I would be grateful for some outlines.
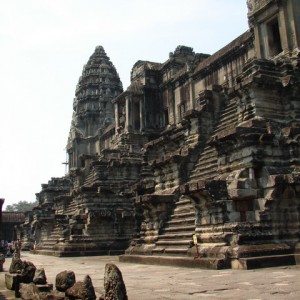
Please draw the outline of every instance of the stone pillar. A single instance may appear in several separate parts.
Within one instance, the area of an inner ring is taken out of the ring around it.
[[[120,126],[119,123],[119,106],[117,102],[114,103],[115,113],[115,133],[117,134],[119,126]]]
[[[193,82],[193,79],[191,78],[189,78],[189,91],[190,99],[186,99],[189,101],[190,105],[189,109],[195,109],[196,104],[195,101],[196,100],[195,97]]]
[[[290,19],[291,19],[291,22],[287,23],[288,29],[288,35],[291,40],[290,41],[291,47],[294,49],[298,49],[300,46],[300,29],[299,31],[300,25],[300,20],[299,16],[300,10],[300,4],[298,0],[290,0],[287,4],[287,14]]]
[[[279,28],[281,41],[282,49],[283,51],[287,51],[289,50],[289,46],[288,35],[286,24],[285,15],[283,7],[282,6],[280,10],[279,8],[279,12],[278,15],[280,24]]]
[[[126,115],[125,126],[125,132],[129,132],[130,131],[132,126],[131,127],[132,123],[131,110],[131,96],[126,96],[126,106],[125,111]]]
[[[140,131],[143,131],[144,129],[144,112],[145,94],[144,96],[141,100],[140,98],[139,104],[140,118]]]
[[[169,108],[169,124],[176,124],[176,115],[175,102],[175,98],[174,91],[171,86],[168,90],[168,94]]]
[[[254,42],[255,46],[256,57],[261,58],[265,56],[260,46],[260,38],[256,38],[260,36],[260,30],[259,26],[255,26],[254,28],[254,32],[255,36],[256,37]]]

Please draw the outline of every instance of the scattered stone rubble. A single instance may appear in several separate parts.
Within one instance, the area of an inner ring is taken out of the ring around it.
[[[88,300],[94,300],[97,298],[91,277],[87,274],[82,281],[76,281],[76,277],[74,272],[69,270],[62,271],[56,275],[55,282],[55,290],[53,290],[53,284],[47,283],[47,279],[44,268],[37,269],[32,262],[27,261],[23,261],[16,255],[12,260],[8,273],[5,273],[5,282],[6,288],[15,292],[15,297],[25,300],[45,300],[47,299],[64,300],[68,299],[73,300],[77,299]],[[105,266],[104,283],[104,295],[100,296],[99,300],[128,300],[126,289],[121,272],[117,266],[113,264],[108,264]]]

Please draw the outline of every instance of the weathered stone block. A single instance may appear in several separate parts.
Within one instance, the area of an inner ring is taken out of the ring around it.
[[[9,270],[9,273],[13,273],[11,274],[17,273],[21,273],[23,268],[23,263],[22,261],[17,254],[14,254],[13,256]]]
[[[248,188],[250,189],[232,189],[228,190],[229,197],[232,199],[236,200],[249,199],[253,199],[257,197],[257,191],[256,189],[252,189]]]
[[[73,271],[69,271],[65,270],[57,274],[56,277],[55,285],[57,290],[63,292],[64,292],[69,288],[74,285],[74,284],[76,281],[75,277],[75,273]]]
[[[35,274],[33,279],[33,283],[38,284],[45,284],[47,283],[47,279],[46,277],[44,268],[40,268],[42,269],[36,269]]]
[[[30,283],[26,284],[27,283],[21,283],[19,289],[20,297],[24,300],[40,300],[40,298],[38,290],[35,284],[34,283]]]
[[[7,289],[12,290],[16,290],[19,286],[20,281],[21,277],[19,274],[10,274],[6,273],[5,276],[5,284]]]
[[[90,300],[94,300],[96,299],[96,295],[94,289],[91,278],[87,275],[82,282],[79,281],[75,283],[72,287],[68,288],[65,292],[66,296],[70,298],[71,299],[77,299]]]
[[[109,300],[126,300],[128,299],[126,289],[121,272],[117,266],[113,264],[106,264],[105,268],[104,281],[104,286],[105,294],[103,298],[102,296],[102,299]]]
[[[33,263],[28,261],[24,261],[23,264],[23,268],[21,274],[21,282],[24,283],[31,283],[33,280],[35,274],[36,268]]]

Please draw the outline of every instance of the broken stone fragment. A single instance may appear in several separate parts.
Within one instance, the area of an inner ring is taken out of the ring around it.
[[[40,300],[40,298],[38,290],[35,284],[34,283],[30,283],[26,284],[27,283],[21,283],[20,286],[19,291],[20,297],[24,300]]]
[[[106,264],[105,268],[104,281],[104,287],[105,295],[100,298],[100,299],[109,300],[126,300],[128,299],[125,285],[123,279],[122,274],[118,267],[114,264]]]
[[[23,264],[23,268],[21,274],[21,282],[24,283],[29,283],[33,282],[33,280],[35,273],[36,269],[35,265],[31,262],[27,261],[24,261]]]
[[[69,288],[73,286],[76,281],[75,277],[75,273],[73,271],[69,271],[65,270],[57,274],[56,277],[55,285],[57,290],[63,292],[64,292]]]
[[[9,273],[13,274],[14,273],[21,273],[23,268],[23,263],[19,256],[15,253],[13,256],[9,270]]]
[[[95,300],[96,298],[96,296],[94,288],[90,276],[86,275],[82,283],[79,281],[75,283],[71,288],[67,289],[65,293],[67,297],[69,297],[71,299],[76,299],[91,300]]]
[[[7,289],[10,290],[16,290],[18,288],[20,280],[20,275],[18,274],[10,274],[6,273],[5,276],[5,284]]]
[[[47,279],[46,277],[44,268],[39,268],[41,269],[36,269],[35,274],[33,280],[34,283],[37,284],[45,284],[47,283]]]

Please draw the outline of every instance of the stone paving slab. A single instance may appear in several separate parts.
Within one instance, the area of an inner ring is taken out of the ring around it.
[[[253,270],[218,270],[196,269],[178,267],[136,264],[120,262],[117,256],[104,256],[72,257],[62,258],[50,256],[36,255],[24,252],[21,259],[33,262],[38,268],[43,266],[49,283],[55,283],[56,274],[65,270],[71,270],[75,272],[77,282],[83,280],[84,276],[88,274],[91,278],[98,298],[103,291],[104,269],[106,263],[115,263],[121,270],[126,287],[129,300],[151,300],[174,299],[178,300],[201,299],[227,299],[260,300],[277,299],[283,300],[296,299],[300,299],[300,266],[279,267]],[[4,280],[4,272],[0,275],[0,299],[16,299],[13,294],[5,289]],[[8,271],[11,262],[11,258],[7,258],[4,264],[4,271]]]

